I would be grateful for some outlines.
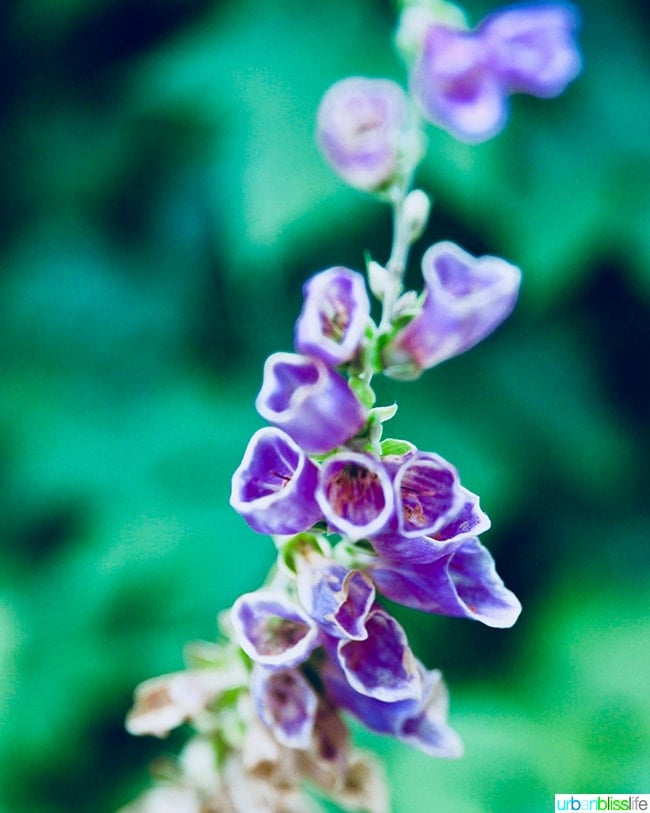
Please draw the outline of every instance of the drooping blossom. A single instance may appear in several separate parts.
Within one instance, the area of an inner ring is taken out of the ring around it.
[[[431,756],[452,758],[462,755],[462,744],[458,735],[447,723],[448,695],[439,670],[426,670],[421,663],[417,664],[421,678],[422,690],[418,698],[389,702],[354,691],[341,668],[335,661],[330,660],[322,664],[321,673],[328,695],[337,705],[357,718],[370,730],[380,734],[388,735],[419,749]]]
[[[576,11],[567,4],[550,4],[513,6],[491,13],[474,31],[437,24],[432,24],[424,37],[421,54],[412,76],[413,89],[425,117],[462,141],[477,143],[493,137],[504,127],[508,116],[508,96],[513,93],[526,93],[541,97],[557,96],[577,75],[581,67],[581,58],[574,39],[578,20]]]
[[[318,468],[286,433],[274,427],[266,427],[257,431],[250,440],[242,461],[233,476],[230,503],[256,532],[268,534],[294,534],[308,529],[321,518],[321,512],[314,496],[318,478]]]
[[[333,84],[324,95],[317,113],[317,140],[325,157],[335,171],[350,185],[365,191],[374,191],[385,187],[409,172],[421,156],[420,136],[415,126],[407,95],[401,87],[391,80],[350,77]]]
[[[363,276],[344,267],[333,267],[311,277],[303,287],[304,303],[302,311],[296,323],[295,334],[295,347],[300,353],[321,359],[327,364],[335,366],[351,360],[358,353],[369,318],[370,306]]]
[[[367,412],[348,384],[346,379],[319,359],[296,354],[278,352],[270,355],[265,362],[263,384],[256,400],[257,411],[268,421],[282,429],[300,446],[307,452],[321,454],[329,451],[346,442],[361,430],[367,419]]]
[[[417,563],[392,562],[380,559],[369,564],[368,571],[379,592],[396,603],[426,612],[473,619],[492,627],[501,628],[512,627],[521,612],[521,604],[514,594],[507,589],[496,571],[494,561],[488,550],[475,537],[467,537],[447,545],[443,554],[431,562]]]
[[[425,283],[425,293],[421,312],[394,336],[384,352],[387,374],[397,378],[414,378],[422,371],[468,350],[494,330],[512,312],[518,293],[521,275],[518,268],[502,259],[490,256],[475,258],[453,243],[444,241],[430,247],[423,257],[422,266]]]

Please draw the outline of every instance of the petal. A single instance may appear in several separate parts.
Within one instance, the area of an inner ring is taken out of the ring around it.
[[[267,427],[257,431],[250,440],[242,462],[233,475],[230,503],[243,517],[252,529],[258,532],[273,535],[295,534],[308,529],[322,517],[321,512],[315,499],[315,492],[318,476],[318,468],[286,433],[273,427]]]
[[[231,611],[231,620],[235,636],[239,645],[254,661],[270,667],[291,668],[305,661],[318,644],[318,630],[315,624],[300,608],[281,593],[268,590],[261,590],[241,596],[235,603]]]
[[[513,308],[518,294],[521,275],[519,269],[499,258],[489,256],[474,258],[451,242],[440,242],[428,249],[422,260],[426,291],[422,312],[396,334],[386,350],[385,359],[390,375],[390,365],[412,365],[415,372],[421,371],[468,350],[490,333],[507,317]]]
[[[367,419],[367,412],[353,393],[344,377],[328,367],[320,360],[296,354],[274,353],[265,361],[263,385],[256,400],[256,406],[259,413],[270,422],[283,429],[305,451],[313,453],[325,453],[344,443],[360,431]]]
[[[258,715],[270,730],[278,742],[290,748],[305,749],[309,747],[312,738],[318,699],[314,690],[302,673],[296,669],[273,671],[257,665],[252,673],[251,690]]]
[[[404,171],[404,152],[407,166],[414,163],[419,156],[419,144],[413,144],[413,123],[406,94],[400,86],[390,80],[350,77],[334,84],[323,97],[317,115],[317,139],[323,154],[334,170],[350,185],[363,190],[372,191],[385,186]],[[408,155],[411,149],[414,153],[413,158]]]
[[[355,716],[371,731],[393,737],[432,756],[453,758],[462,754],[462,746],[458,734],[447,725],[447,694],[440,672],[436,670],[426,671],[422,665],[418,664],[423,689],[421,698],[389,702],[357,693],[347,680],[345,675],[335,661],[327,661],[320,672],[329,697],[340,707]]]
[[[341,452],[327,459],[321,466],[316,494],[316,499],[326,520],[331,528],[355,541],[378,532],[384,527],[394,513],[394,494],[390,476],[380,460],[370,455],[353,452]]]
[[[349,570],[345,567],[322,557],[311,556],[308,561],[304,558],[298,560],[298,578],[297,582],[298,594],[302,605],[323,630],[333,637],[361,640],[367,638],[366,620],[375,598],[375,590],[370,578],[359,570]]]
[[[370,306],[363,276],[344,267],[333,267],[310,278],[304,286],[304,305],[296,324],[295,335],[295,346],[300,353],[321,359],[327,364],[335,366],[351,360],[358,352],[369,318]]]
[[[513,626],[521,610],[520,603],[514,594],[506,588],[497,573],[490,553],[475,538],[469,537],[447,545],[448,552],[433,562],[421,564],[398,564],[380,560],[369,565],[369,572],[379,591],[388,598],[400,604],[427,612],[476,619],[492,627],[503,628]]]
[[[399,530],[400,536],[413,537],[432,535],[443,526],[450,516],[459,509],[462,498],[458,476],[456,469],[440,457],[432,453],[418,452],[408,455],[396,474],[394,483],[397,499]]]
[[[415,69],[413,77],[413,89],[425,117],[462,141],[473,143],[484,141],[496,135],[503,127],[507,117],[506,92],[498,76],[485,65],[486,54],[482,39],[474,33],[433,24],[427,32],[421,57]]]
[[[490,519],[482,510],[479,505],[479,496],[460,486],[461,500],[461,507],[444,525],[432,535],[435,540],[442,542],[454,540],[471,535],[475,536],[489,529],[491,525]]]
[[[357,692],[381,700],[392,701],[416,698],[421,694],[421,678],[416,661],[409,647],[405,632],[399,624],[383,610],[377,608],[371,612],[366,623],[368,638],[361,641],[340,641],[337,650],[338,659],[349,683]]]
[[[490,63],[511,92],[523,92],[542,97],[554,97],[563,91],[569,82],[577,76],[581,68],[581,57],[574,39],[578,23],[578,13],[574,7],[564,4],[519,5],[498,11],[486,17],[480,27],[481,35],[488,51]]]

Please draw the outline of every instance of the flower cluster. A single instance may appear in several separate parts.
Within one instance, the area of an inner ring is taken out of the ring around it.
[[[410,95],[394,82],[353,77],[333,85],[324,96],[317,117],[317,140],[327,160],[347,183],[390,202],[394,216],[393,250],[385,265],[367,260],[368,289],[363,273],[338,265],[319,272],[305,282],[303,307],[295,326],[293,352],[273,352],[266,361],[255,408],[269,424],[254,433],[232,478],[231,505],[255,532],[272,536],[278,558],[263,587],[241,596],[221,619],[222,642],[190,649],[188,670],[142,683],[127,724],[130,732],[163,735],[184,722],[197,731],[163,784],[139,800],[134,812],[307,811],[315,809],[301,787],[305,780],[346,808],[383,812],[389,803],[380,768],[370,756],[352,748],[345,717],[350,714],[372,731],[387,735],[436,757],[459,757],[463,746],[447,720],[447,692],[439,670],[427,668],[412,651],[405,630],[383,605],[382,598],[424,612],[476,620],[495,628],[511,627],[522,607],[498,575],[492,557],[478,537],[491,526],[477,495],[464,486],[455,467],[439,455],[401,439],[382,437],[397,406],[377,406],[371,378],[380,373],[404,381],[470,349],[500,325],[515,305],[521,277],[519,268],[495,256],[476,257],[448,240],[431,245],[422,256],[422,293],[402,289],[409,251],[424,229],[430,209],[427,194],[410,186],[425,143],[421,114],[463,140],[480,141],[495,135],[505,123],[507,96],[518,91],[553,97],[578,73],[580,59],[572,38],[576,16],[566,5],[519,6],[492,14],[472,32],[458,9],[440,0],[408,6],[397,39],[411,63]],[[381,303],[381,317],[375,320],[369,292]]]

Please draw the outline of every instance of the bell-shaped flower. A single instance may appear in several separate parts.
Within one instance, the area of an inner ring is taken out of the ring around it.
[[[295,534],[308,529],[321,518],[321,511],[315,499],[315,493],[318,477],[318,468],[286,432],[273,427],[266,427],[259,430],[252,436],[240,465],[233,475],[230,503],[256,532],[272,535]]]
[[[420,696],[415,699],[406,699],[393,702],[383,700],[356,692],[337,663],[330,660],[322,666],[321,673],[328,695],[333,702],[356,717],[371,731],[393,737],[434,757],[452,758],[462,755],[462,744],[457,734],[447,723],[448,705],[448,694],[439,670],[428,671],[418,662],[422,688]]]
[[[394,486],[397,501],[396,508],[399,535],[409,538],[432,535],[442,527],[458,511],[463,497],[457,472],[455,468],[441,457],[433,453],[417,451],[404,456],[395,475]]]
[[[460,500],[460,508],[446,517],[442,526],[432,534],[427,536],[409,537],[400,534],[396,531],[383,532],[372,538],[371,543],[376,552],[383,558],[398,563],[404,563],[410,566],[418,564],[432,562],[444,555],[448,550],[448,543],[479,534],[489,529],[491,523],[488,516],[480,508],[478,496],[458,484],[457,489]]]
[[[304,662],[319,643],[319,635],[317,626],[303,610],[282,592],[264,589],[240,596],[233,606],[230,615],[233,630],[238,644],[251,659],[258,663],[272,668],[289,669]]]
[[[259,717],[264,722],[278,742],[290,748],[307,749],[311,743],[318,704],[318,697],[314,689],[301,672],[297,669],[271,670],[256,663],[251,678],[251,691],[255,707]]]
[[[366,621],[375,599],[375,589],[369,577],[359,570],[350,570],[341,564],[325,557],[312,555],[307,558],[298,558],[297,563],[298,570],[297,589],[301,605],[326,633],[332,637],[359,640],[367,639]]]
[[[319,359],[288,353],[275,353],[267,358],[264,368],[263,384],[256,400],[257,411],[267,420],[285,431],[300,446],[307,452],[320,454],[330,451],[350,439],[362,429],[367,419],[367,412],[350,388],[345,378]]]
[[[395,501],[391,478],[381,460],[369,454],[344,451],[331,456],[322,463],[319,474],[319,483],[316,490],[316,499],[326,520],[331,528],[354,541],[373,535],[384,527],[393,514]]]
[[[415,68],[412,79],[414,93],[424,116],[430,121],[464,142],[477,143],[493,137],[503,128],[507,119],[507,92],[498,74],[487,67],[487,54],[484,41],[473,32],[451,28],[436,24],[427,31],[420,59]]]
[[[300,353],[321,359],[327,364],[336,366],[351,360],[357,355],[369,319],[370,305],[363,277],[358,273],[343,267],[333,267],[311,277],[303,286],[304,305],[295,327],[295,347]]]
[[[559,3],[545,3],[534,5],[518,5],[493,12],[473,31],[437,24],[431,25],[424,36],[420,56],[412,77],[413,90],[424,116],[462,141],[476,143],[492,138],[504,127],[508,116],[508,96],[513,93],[526,93],[541,97],[557,96],[577,75],[581,67],[581,58],[574,40],[577,24],[577,13],[570,5]]]
[[[398,622],[382,609],[377,606],[369,615],[366,622],[367,636],[366,640],[340,640],[337,646],[337,659],[351,687],[358,693],[384,701],[394,702],[399,700],[419,698],[422,691],[421,675],[415,658],[409,647],[406,634]]]
[[[494,12],[484,19],[480,27],[480,35],[486,46],[490,66],[510,92],[526,93],[541,97],[555,97],[579,74],[581,67],[581,57],[575,42],[575,34],[578,24],[577,9],[567,4],[544,3],[537,5],[524,5],[508,7]]]
[[[475,619],[491,627],[504,628],[512,626],[520,614],[521,604],[515,595],[507,589],[496,571],[494,561],[488,550],[476,538],[468,537],[447,545],[444,555],[428,563],[398,563],[377,559],[369,564],[368,571],[380,593],[399,604],[426,612]]]
[[[381,190],[410,172],[421,156],[421,136],[416,128],[407,95],[401,87],[391,80],[350,77],[336,83],[327,90],[320,104],[317,115],[317,141],[327,161],[338,175],[350,185],[365,191]]]
[[[394,336],[385,350],[384,357],[387,374],[397,378],[414,378],[422,371],[471,348],[496,328],[509,314],[514,306],[518,293],[521,274],[518,268],[499,258],[490,256],[475,258],[453,243],[444,241],[429,247],[423,258],[422,265],[426,289],[421,312]]]

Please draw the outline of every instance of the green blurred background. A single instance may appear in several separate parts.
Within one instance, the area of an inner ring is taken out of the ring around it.
[[[347,188],[330,173],[314,147],[313,122],[318,101],[330,83],[351,73],[404,77],[390,43],[395,11],[389,0],[3,0],[1,19],[0,258],[0,813],[110,813],[146,786],[149,760],[179,745],[129,737],[122,726],[136,682],[179,667],[185,641],[215,636],[217,612],[260,583],[273,557],[271,541],[253,533],[228,506],[229,481],[252,431],[263,424],[253,407],[267,353],[290,348],[304,279],[334,263],[361,269],[364,248],[381,261],[388,255],[390,218],[384,206]],[[485,538],[507,583],[523,600],[524,612],[512,631],[494,631],[469,622],[398,612],[422,661],[443,668],[452,692],[451,721],[466,741],[465,759],[438,763],[403,746],[361,734],[361,740],[386,756],[397,813],[545,813],[557,792],[650,792],[650,567],[648,495],[650,303],[650,20],[645,0],[584,0],[585,74],[557,101],[515,98],[511,126],[492,143],[468,148],[431,129],[430,151],[417,181],[436,197],[431,226],[414,251],[408,281],[419,288],[419,255],[437,239],[453,239],[474,253],[500,254],[524,268],[523,294],[514,316],[484,344],[408,385],[380,382],[382,400],[401,402],[392,432],[454,461],[494,522]],[[473,0],[466,5],[474,22],[497,4]]]

